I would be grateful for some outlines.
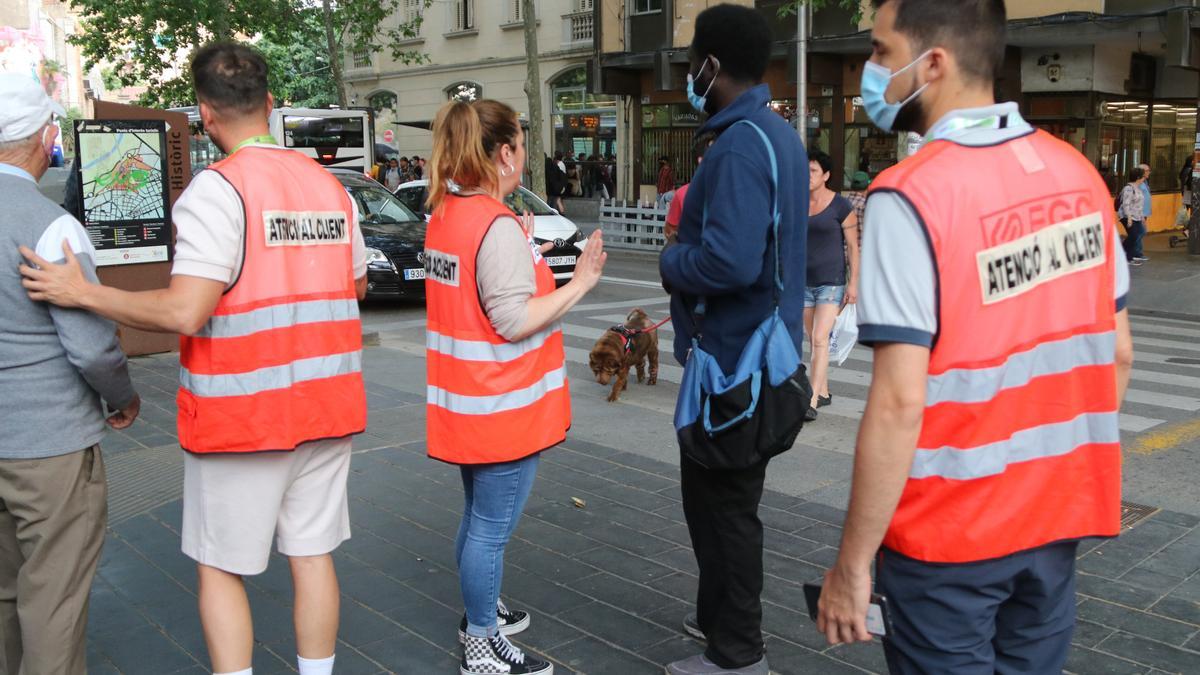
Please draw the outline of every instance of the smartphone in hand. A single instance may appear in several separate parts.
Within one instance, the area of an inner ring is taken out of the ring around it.
[[[869,634],[879,637],[886,637],[891,626],[890,615],[888,611],[887,597],[876,594],[872,594],[866,618],[866,626]],[[822,587],[821,585],[805,583],[803,587],[809,616],[815,623],[818,615],[818,605]]]

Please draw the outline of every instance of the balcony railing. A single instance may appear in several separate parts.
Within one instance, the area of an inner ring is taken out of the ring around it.
[[[594,35],[594,14],[590,11],[579,11],[563,16],[563,49],[570,49],[589,48],[593,45]]]

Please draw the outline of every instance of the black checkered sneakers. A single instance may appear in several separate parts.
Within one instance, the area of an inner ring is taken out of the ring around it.
[[[466,636],[462,661],[460,667],[460,675],[551,675],[553,671],[553,664],[527,655],[515,646],[501,633],[492,637],[484,638]]]

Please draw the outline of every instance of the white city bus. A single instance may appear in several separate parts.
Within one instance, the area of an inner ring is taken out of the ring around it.
[[[282,145],[302,152],[329,168],[347,169],[369,174],[374,162],[374,140],[372,112],[368,109],[325,109],[279,108],[272,111],[270,118],[270,133]]]
[[[348,169],[369,174],[374,162],[374,141],[372,112],[364,109],[312,109],[283,107],[272,110],[269,122],[270,133],[280,145],[302,152],[326,167]],[[197,105],[170,109],[188,114],[191,133],[191,156],[193,173],[225,156],[212,142],[204,131]]]

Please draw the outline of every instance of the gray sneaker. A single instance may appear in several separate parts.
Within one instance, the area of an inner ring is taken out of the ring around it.
[[[666,665],[665,671],[667,675],[769,675],[769,667],[765,656],[756,663],[751,665],[736,669],[724,669],[710,661],[702,654]]]
[[[697,612],[690,612],[683,618],[683,630],[689,636],[701,641],[706,641],[706,636],[698,623]]]

